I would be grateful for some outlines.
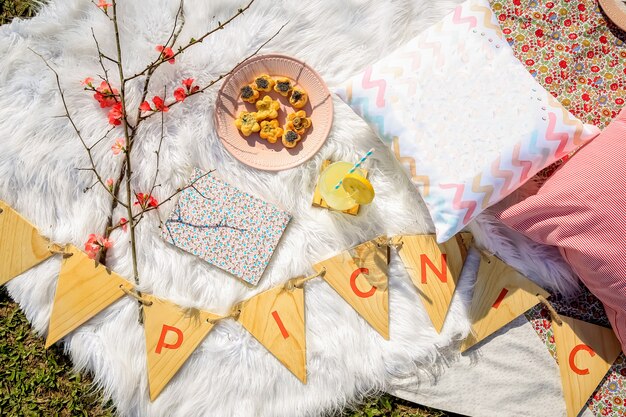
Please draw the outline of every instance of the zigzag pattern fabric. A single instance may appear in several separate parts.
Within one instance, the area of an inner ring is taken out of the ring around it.
[[[576,149],[597,135],[600,131],[593,126],[584,124],[572,115],[526,71],[504,38],[497,21],[486,0],[469,0],[455,8],[447,17],[380,61],[370,66],[334,91],[374,128],[404,166],[426,203],[437,230],[437,241],[444,242],[462,229],[483,210],[503,199],[542,169]]]

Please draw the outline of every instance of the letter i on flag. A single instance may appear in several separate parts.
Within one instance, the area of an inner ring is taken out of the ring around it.
[[[457,283],[467,255],[467,250],[473,238],[470,233],[462,233],[441,244],[436,243],[435,234],[401,236],[395,237],[392,242],[397,246],[400,257],[411,279],[417,289],[428,314],[437,332],[441,332]]]
[[[282,286],[261,293],[245,301],[242,306],[238,321],[267,349],[302,382],[306,384],[306,349],[304,307],[304,290],[300,288],[287,289]]]
[[[557,358],[566,405],[567,417],[573,417],[577,416],[606,374],[621,351],[621,347],[615,335],[611,329],[560,315],[562,326],[553,321],[552,323],[557,353]]]
[[[153,402],[215,325],[213,321],[221,317],[198,309],[185,309],[168,301],[144,294],[142,297],[148,302],[143,308],[150,398]]]
[[[374,240],[369,241],[329,259],[314,265],[314,269],[319,272],[325,269],[326,273],[323,278],[377,331],[386,339],[389,340],[388,283],[388,276],[389,250],[386,237],[380,237]]]
[[[4,202],[0,201],[0,285],[3,285],[18,275],[37,265],[44,260],[54,255],[49,249],[47,240],[39,234],[36,228]]]
[[[537,295],[547,298],[550,294],[495,256],[485,254],[481,254],[481,259],[469,313],[472,329],[472,333],[464,341],[461,347],[461,353],[492,334],[540,302]]]
[[[47,348],[86,322],[120,298],[125,295],[121,288],[132,289],[133,285],[117,274],[100,265],[96,266],[93,260],[89,258],[86,254],[70,244],[67,249],[68,257],[64,258],[61,266],[51,315],[46,343]]]

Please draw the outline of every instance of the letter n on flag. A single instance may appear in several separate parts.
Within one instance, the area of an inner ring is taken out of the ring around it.
[[[611,329],[574,319],[569,317],[561,316],[563,322],[560,326],[553,321],[551,326],[553,330],[557,353],[557,358],[566,405],[567,417],[573,417],[577,416],[589,398],[603,379],[621,351],[621,347],[619,342]]]
[[[380,237],[374,240],[366,242],[348,251],[345,251],[334,257],[314,265],[314,269],[318,272],[325,269],[324,279],[329,284],[377,331],[386,339],[389,340],[388,286],[388,277],[389,249],[386,243],[387,237]]]
[[[220,317],[198,309],[185,309],[173,303],[144,293],[143,298],[153,303],[143,307],[150,398],[153,402],[215,325],[208,321]]]
[[[247,300],[243,303],[238,321],[270,352],[302,382],[306,384],[306,347],[304,309],[304,291],[301,287],[290,290],[280,286],[259,294]]]
[[[472,328],[472,332],[464,341],[461,347],[462,352],[483,340],[534,306],[539,303],[538,294],[546,298],[550,295],[543,289],[495,256],[481,254],[481,259],[469,312],[469,316]]]
[[[132,290],[133,285],[117,274],[100,265],[96,266],[93,260],[89,258],[86,254],[71,244],[66,251],[72,255],[63,259],[58,279],[46,342],[47,348],[92,318],[124,295],[119,286]]]
[[[398,253],[412,281],[418,290],[420,297],[431,320],[437,332],[441,332],[457,283],[467,255],[467,249],[472,240],[471,233],[461,233],[441,244],[437,244],[435,234],[398,236],[393,239],[394,243],[399,245]]]

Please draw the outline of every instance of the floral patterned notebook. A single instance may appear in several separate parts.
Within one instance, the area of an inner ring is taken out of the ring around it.
[[[273,205],[240,190],[216,178],[211,174],[205,175],[197,168],[192,175],[191,182],[198,180],[180,193],[179,201],[162,227],[161,236],[167,241],[183,250],[195,255],[253,285],[257,284],[269,262],[278,242],[291,218],[290,214]]]

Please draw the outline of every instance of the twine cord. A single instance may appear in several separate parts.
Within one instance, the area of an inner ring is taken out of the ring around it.
[[[563,322],[559,315],[551,304],[545,297],[540,294],[536,294],[536,295],[540,302],[549,312],[552,320],[560,326],[561,326]]]
[[[323,277],[326,273],[326,269],[324,266],[320,271],[315,274],[305,277],[300,277],[294,278],[290,280],[285,283],[284,289],[288,291],[292,291],[297,288],[303,288],[303,285],[307,282],[318,277]]]
[[[228,315],[211,319],[206,319],[206,322],[210,324],[214,325],[223,319],[232,318],[236,321],[239,317],[243,306],[243,302],[242,302],[235,304]]]
[[[135,291],[127,289],[123,284],[120,284],[119,287],[125,294],[134,298],[142,304],[146,306],[150,306],[154,303],[151,301],[147,300],[142,297]]]
[[[387,246],[393,247],[397,250],[400,250],[403,246],[404,243],[402,239],[398,239],[397,243],[394,243],[394,242],[393,238],[389,238],[386,242],[381,243],[379,242],[377,243],[377,247],[382,248],[380,247]]]
[[[60,245],[55,243],[51,243],[48,247],[49,252],[53,254],[62,254],[64,259],[73,256],[73,253],[69,252],[67,252],[67,249],[68,245]]]

